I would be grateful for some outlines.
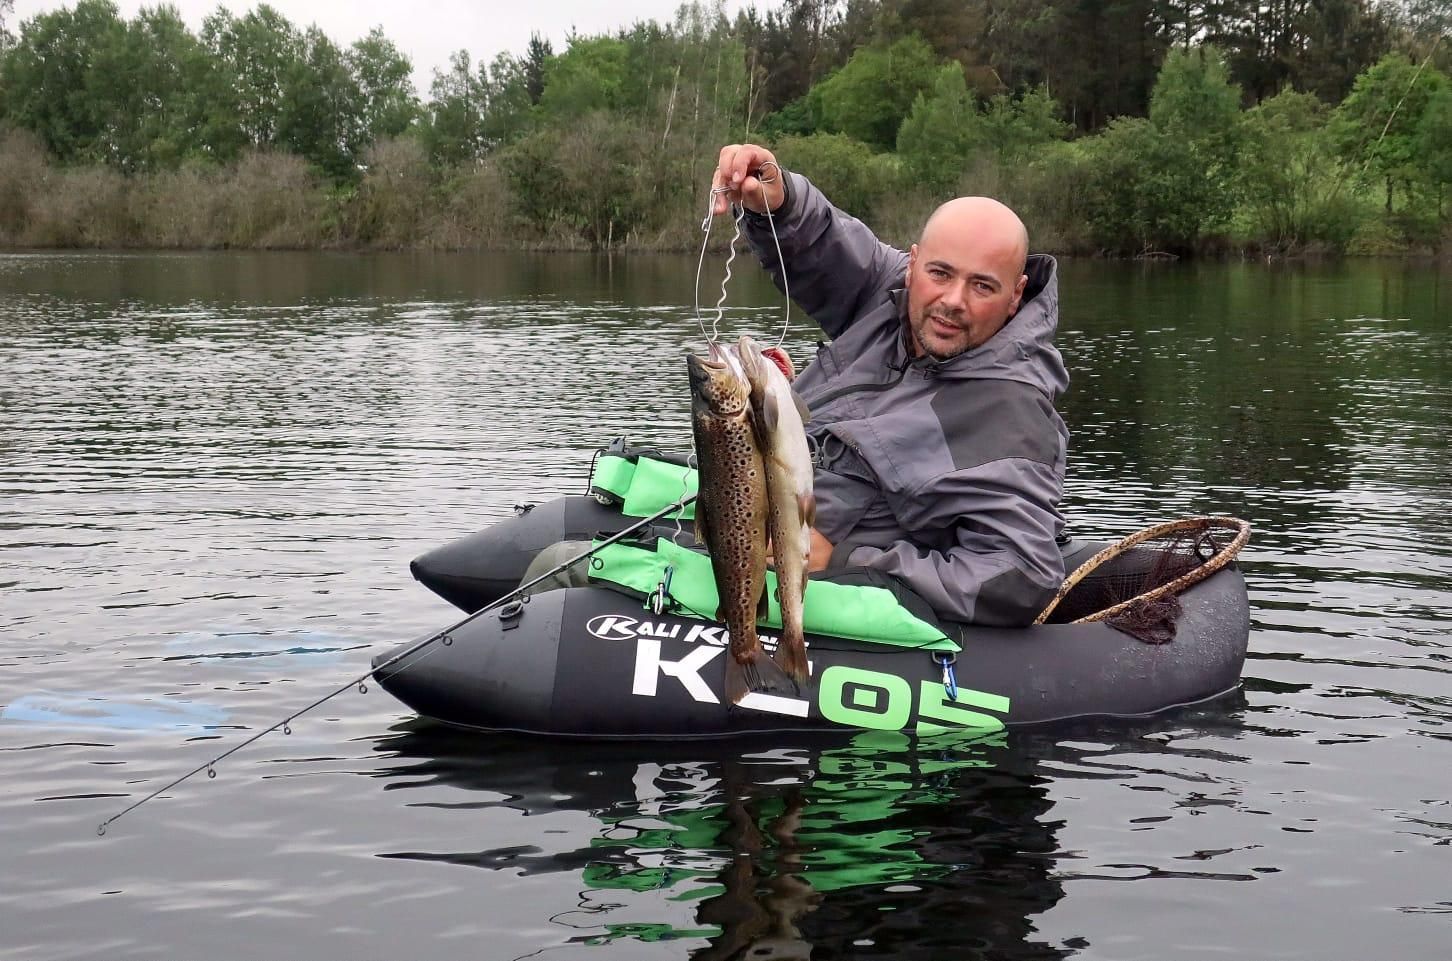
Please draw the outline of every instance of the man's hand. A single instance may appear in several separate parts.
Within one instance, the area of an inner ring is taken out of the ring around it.
[[[814,528],[810,528],[810,546],[808,558],[808,573],[825,570],[828,565],[834,546],[819,532]]]
[[[727,213],[731,204],[739,204],[756,213],[762,214],[780,207],[785,198],[781,171],[773,154],[764,147],[751,144],[733,144],[722,148],[712,180],[713,202],[712,213],[717,214]]]
[[[810,543],[807,561],[807,569],[808,573],[824,570],[828,565],[834,546],[819,532],[814,528],[809,528],[809,537]],[[775,570],[775,559],[771,544],[768,543],[767,564]]]

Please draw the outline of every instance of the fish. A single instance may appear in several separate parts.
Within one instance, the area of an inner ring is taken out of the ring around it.
[[[719,600],[716,618],[726,623],[729,639],[729,655],[726,659],[725,692],[728,703],[737,704],[750,692],[796,693],[794,684],[763,650],[755,623],[767,612],[766,580],[768,505],[765,468],[752,421],[749,387],[739,372],[740,364],[714,342],[706,359],[690,353],[687,358],[692,402],[692,426],[700,479],[695,516],[697,538],[708,548]]]
[[[804,642],[803,609],[807,584],[807,564],[816,509],[813,488],[813,464],[804,428],[811,412],[791,387],[779,361],[769,356],[749,335],[739,338],[736,350],[749,387],[754,429],[763,458],[768,504],[768,530],[777,582],[783,629],[773,658],[800,687],[808,681],[809,671]]]

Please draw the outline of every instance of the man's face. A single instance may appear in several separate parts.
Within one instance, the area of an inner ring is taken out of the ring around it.
[[[985,243],[975,232],[941,230],[924,234],[922,242],[911,248],[907,276],[908,312],[914,355],[945,360],[983,344],[999,331],[1018,308],[1026,282],[1014,252],[1000,244]]]

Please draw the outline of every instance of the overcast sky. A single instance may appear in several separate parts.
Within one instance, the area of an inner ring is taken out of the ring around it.
[[[522,54],[532,32],[539,32],[560,52],[572,27],[583,35],[609,32],[639,20],[671,21],[680,0],[617,0],[613,4],[594,0],[526,0],[522,2],[494,2],[471,0],[271,0],[271,5],[302,29],[315,24],[335,41],[345,47],[377,25],[414,64],[414,82],[421,96],[426,98],[435,68],[444,68],[452,51],[466,48],[476,62],[492,60],[499,51]],[[206,15],[222,5],[239,16],[257,5],[246,0],[170,0],[195,33]],[[41,12],[74,4],[60,0],[15,0],[10,25],[15,32],[21,22]],[[744,6],[754,5],[763,10],[777,6],[780,0],[726,0],[726,10],[732,15]],[[129,19],[143,6],[158,6],[157,1],[116,0],[122,16]]]

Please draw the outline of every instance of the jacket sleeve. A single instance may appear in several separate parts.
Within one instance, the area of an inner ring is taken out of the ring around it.
[[[863,223],[833,206],[804,176],[784,170],[786,200],[771,218],[749,212],[743,217],[745,237],[775,283],[832,337],[838,337],[871,303],[891,289],[903,285],[908,255],[880,241]]]
[[[902,539],[886,547],[854,546],[849,540],[834,551],[833,562],[873,568],[900,578],[943,616],[958,621],[1000,626],[1022,626],[1032,623],[1065,578],[1062,555],[1055,538],[1059,517],[1056,506],[1063,483],[1054,466],[1031,458],[1011,457],[945,473],[905,496],[888,498],[905,531],[931,534],[922,540],[944,544],[943,531],[952,532],[943,549],[927,549]]]

